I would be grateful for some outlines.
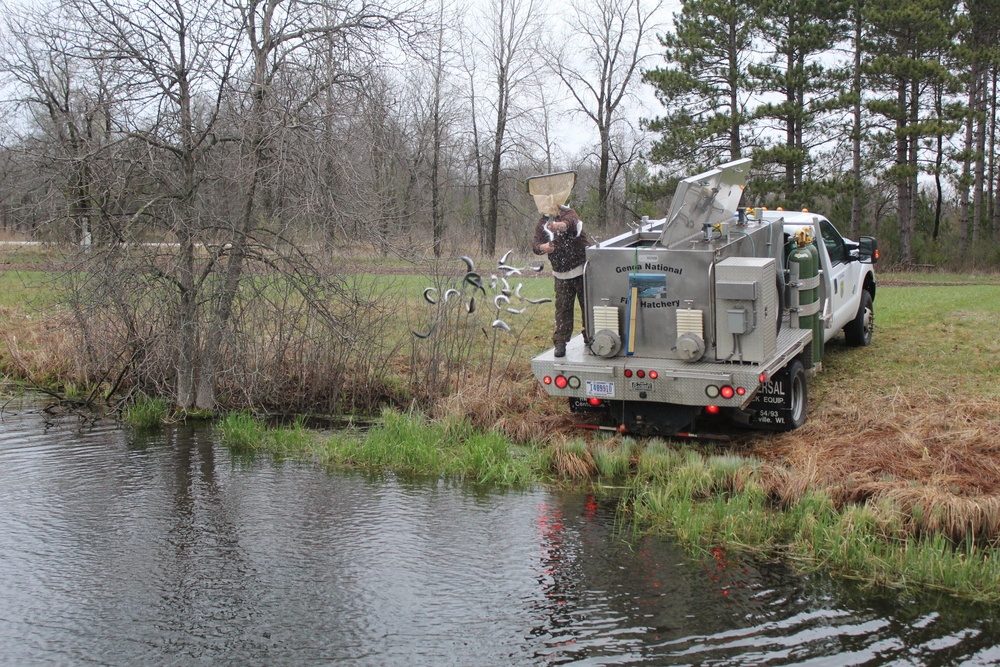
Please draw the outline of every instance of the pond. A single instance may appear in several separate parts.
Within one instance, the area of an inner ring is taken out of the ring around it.
[[[532,665],[536,664],[775,665],[984,665],[1000,663],[997,610],[939,598],[905,599],[876,595],[820,575],[796,576],[780,565],[752,563],[718,550],[705,559],[693,559],[665,539],[637,536],[616,517],[616,499],[540,488],[512,491],[441,482],[328,471],[308,463],[232,457],[210,428],[178,427],[141,435],[106,422],[51,415],[17,401],[6,404],[0,423],[0,664],[195,665]]]

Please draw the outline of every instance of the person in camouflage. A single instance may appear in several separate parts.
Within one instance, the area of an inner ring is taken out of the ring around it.
[[[543,216],[536,226],[532,247],[535,254],[547,254],[551,264],[555,281],[555,330],[553,336],[556,357],[565,357],[566,345],[573,333],[575,301],[579,301],[584,335],[586,341],[586,307],[584,301],[583,268],[586,257],[587,238],[583,230],[583,224],[574,209],[563,206],[556,217]]]

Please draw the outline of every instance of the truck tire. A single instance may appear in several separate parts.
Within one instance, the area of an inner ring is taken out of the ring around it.
[[[801,361],[796,357],[788,366],[791,408],[789,418],[780,430],[789,431],[799,428],[805,423],[807,406],[807,381],[804,367]]]
[[[794,430],[805,424],[806,418],[808,393],[805,369],[800,358],[795,358],[769,380],[767,387],[762,386],[753,400],[745,410],[734,409],[731,416],[736,423],[742,426],[762,430],[785,432]]]
[[[845,338],[848,346],[857,347],[867,346],[871,344],[873,332],[874,319],[873,301],[869,290],[863,290],[858,312],[855,318],[844,327]]]

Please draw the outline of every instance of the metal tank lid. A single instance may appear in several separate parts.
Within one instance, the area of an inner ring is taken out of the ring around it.
[[[732,220],[741,201],[751,161],[748,157],[718,165],[710,170],[681,180],[678,184],[658,242],[661,246],[668,246],[677,241],[687,238],[693,233],[702,231],[704,225]]]

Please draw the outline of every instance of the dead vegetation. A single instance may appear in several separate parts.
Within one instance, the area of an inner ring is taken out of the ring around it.
[[[838,506],[863,503],[897,513],[896,517],[911,533],[941,533],[958,542],[969,537],[995,544],[1000,543],[1000,401],[979,397],[960,397],[927,390],[912,390],[906,394],[898,388],[885,395],[849,395],[838,399],[828,396],[801,429],[788,434],[755,438],[750,453],[766,461],[765,479],[769,482],[768,492],[785,504],[795,503],[808,490],[825,490]]]
[[[752,476],[779,505],[792,506],[810,492],[826,492],[838,508],[866,503],[886,525],[893,524],[906,534],[942,534],[957,542],[968,539],[1000,546],[1000,401],[992,398],[960,396],[924,388],[907,391],[895,386],[883,394],[840,392],[835,396],[828,392],[810,411],[809,420],[801,429],[785,434],[746,432],[730,445],[735,452],[764,461]],[[563,479],[580,480],[595,475],[593,434],[572,426],[577,419],[567,409],[564,401],[547,397],[524,367],[508,373],[497,392],[470,384],[438,404],[437,415],[464,416],[479,428],[500,430],[517,443],[542,442],[549,444],[553,471]]]
[[[573,433],[572,420],[567,411],[558,409],[566,405],[561,401],[554,401],[547,396],[525,366],[521,363],[519,368],[510,368],[493,389],[480,382],[468,378],[456,392],[438,402],[435,409],[435,417],[455,416],[467,418],[477,428],[502,432],[515,443],[546,442],[553,438],[564,439]]]

